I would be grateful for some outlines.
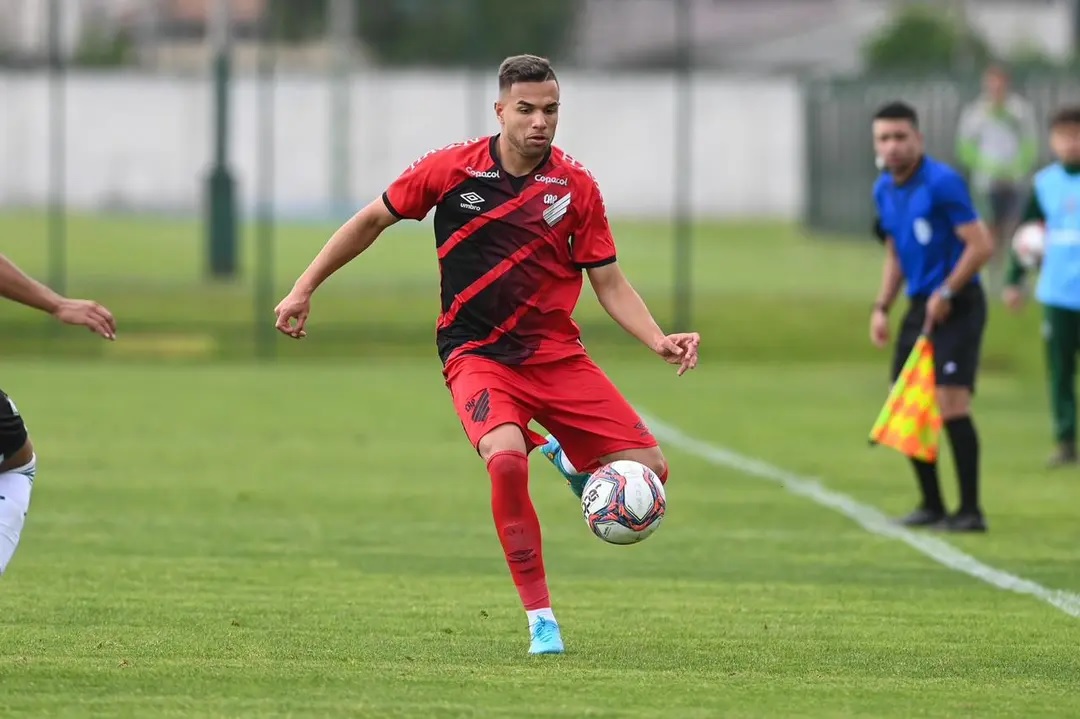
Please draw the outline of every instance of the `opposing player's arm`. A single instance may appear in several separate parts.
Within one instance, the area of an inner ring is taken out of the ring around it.
[[[1020,288],[1023,284],[1026,274],[1026,270],[1020,261],[1016,253],[1012,248],[1010,242],[1009,257],[1006,272],[1006,286]],[[1024,214],[1021,220],[1021,225],[1029,223],[1045,223],[1046,216],[1036,192],[1032,192]]]
[[[48,313],[64,323],[84,326],[107,339],[115,339],[116,326],[114,317],[106,308],[93,301],[66,298],[22,272],[14,263],[4,256],[0,254],[0,296]]]
[[[4,256],[0,254],[0,296],[39,310],[52,314],[57,310],[63,301],[63,297],[46,286],[23,273],[14,263]]]
[[[958,174],[950,174],[940,180],[933,189],[937,201],[952,225],[957,236],[966,246],[952,273],[945,280],[945,284],[953,293],[958,292],[968,284],[993,255],[994,243],[988,228],[976,213],[966,184]]]

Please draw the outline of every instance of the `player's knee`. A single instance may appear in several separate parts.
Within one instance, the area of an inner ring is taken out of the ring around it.
[[[945,421],[966,416],[970,413],[971,395],[969,388],[947,386],[938,388],[936,393],[942,419]]]
[[[666,484],[668,478],[669,468],[665,457],[659,448],[655,448],[655,455],[650,458],[650,461],[645,463],[658,477],[662,483]]]
[[[526,447],[525,438],[520,427],[514,424],[503,424],[496,427],[483,436],[478,443],[477,450],[482,459],[486,462],[494,455],[500,452],[513,451],[526,453]]]
[[[600,464],[606,464],[621,459],[634,461],[649,467],[665,484],[668,476],[668,465],[666,459],[659,447],[651,447],[621,452],[602,458]]]

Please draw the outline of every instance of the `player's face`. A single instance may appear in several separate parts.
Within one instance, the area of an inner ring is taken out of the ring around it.
[[[1000,105],[1005,101],[1008,91],[1008,80],[1003,74],[996,72],[988,72],[983,81],[984,91],[993,102]]]
[[[516,83],[503,93],[494,107],[504,135],[514,149],[526,158],[540,158],[547,152],[554,139],[559,113],[559,86],[555,80],[544,82]]]
[[[894,174],[902,173],[915,165],[922,152],[922,136],[914,125],[909,120],[895,119],[878,119],[873,122],[872,128],[875,152],[884,163],[884,167]]]
[[[1050,135],[1050,143],[1053,153],[1061,162],[1072,165],[1080,164],[1080,123],[1065,123],[1052,128]]]

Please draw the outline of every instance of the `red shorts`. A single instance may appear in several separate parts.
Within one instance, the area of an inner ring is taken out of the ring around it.
[[[637,413],[600,368],[587,356],[581,355],[542,364],[508,366],[487,358],[465,355],[452,359],[443,372],[461,423],[474,448],[487,433],[502,424],[515,424],[523,430],[528,452],[546,442],[542,436],[528,429],[529,422],[534,419],[557,438],[569,460],[580,471],[592,471],[597,467],[599,458],[620,451],[658,446],[657,441]]]

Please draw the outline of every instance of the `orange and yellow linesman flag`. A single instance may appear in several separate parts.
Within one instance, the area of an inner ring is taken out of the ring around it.
[[[870,442],[891,447],[912,458],[932,463],[937,459],[942,421],[935,394],[935,374],[933,345],[925,334],[918,339],[904,365],[870,433]]]

